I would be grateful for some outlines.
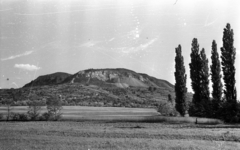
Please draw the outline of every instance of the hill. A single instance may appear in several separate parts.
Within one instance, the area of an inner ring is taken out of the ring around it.
[[[157,88],[166,89],[170,91],[172,91],[174,87],[172,84],[167,81],[159,79],[157,79],[146,74],[137,73],[131,70],[129,70],[121,68],[116,68],[118,69],[91,69],[80,71],[72,75],[67,73],[55,73],[38,77],[36,80],[32,81],[24,86],[25,87],[35,86],[52,85],[70,83],[79,83],[83,85],[95,85],[101,87],[117,87],[121,88],[136,87],[145,87],[143,88],[153,87]]]
[[[25,85],[21,88],[17,89],[10,89],[0,90],[0,104],[7,99],[14,99],[14,105],[27,105],[28,102],[34,99],[41,100],[44,104],[47,99],[56,96],[61,96],[62,101],[63,105],[67,105],[74,106],[72,105],[87,106],[104,106],[127,107],[154,107],[158,105],[159,101],[167,101],[169,96],[171,96],[173,100],[175,96],[174,87],[172,84],[165,80],[158,79],[150,76],[146,74],[137,73],[131,70],[120,68],[116,69],[89,69],[81,71],[71,75],[71,74],[61,72],[40,76],[36,79]]]
[[[65,80],[65,79],[71,75],[71,74],[60,72],[55,73],[46,75],[40,76],[36,79],[35,80],[30,82],[31,83],[28,83],[22,87],[40,86],[47,85],[55,85],[60,83]]]

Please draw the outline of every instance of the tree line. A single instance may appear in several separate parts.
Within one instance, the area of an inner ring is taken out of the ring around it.
[[[61,95],[58,96],[56,95],[51,96],[44,102],[38,99],[38,96],[37,96],[33,94],[28,96],[28,98],[32,100],[28,102],[28,109],[27,113],[16,113],[12,112],[14,100],[15,102],[16,100],[14,93],[11,93],[12,97],[12,99],[6,99],[4,102],[7,108],[6,118],[4,118],[3,114],[0,114],[0,120],[13,121],[50,121],[48,120],[56,121],[61,119],[62,115],[61,111],[62,109],[62,104]],[[40,112],[43,111],[43,108],[46,104],[46,107],[47,111],[43,113]]]
[[[211,60],[212,63],[209,70],[208,64],[209,62],[206,55],[204,47],[200,51],[199,44],[197,38],[193,38],[191,48],[191,61],[189,65],[190,69],[190,73],[191,85],[194,93],[193,96],[192,101],[189,105],[186,100],[187,89],[186,85],[187,77],[185,70],[184,61],[180,44],[175,50],[176,54],[175,61],[175,91],[176,95],[175,102],[176,103],[175,108],[182,116],[191,115],[189,116],[203,117],[216,118],[221,119],[227,122],[240,122],[240,104],[237,100],[237,93],[235,83],[236,83],[235,76],[236,69],[235,68],[236,49],[234,47],[234,34],[229,23],[225,26],[222,40],[224,45],[220,48],[221,52],[221,56],[219,56],[217,48],[217,44],[215,40],[212,41]],[[210,96],[209,83],[209,79],[211,75],[212,87],[211,98]],[[223,85],[222,80],[224,83]]]

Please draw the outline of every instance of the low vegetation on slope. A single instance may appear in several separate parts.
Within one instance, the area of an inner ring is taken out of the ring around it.
[[[168,101],[168,94],[172,95],[175,93],[169,93],[157,88],[153,90],[148,88],[143,88],[131,87],[127,88],[109,87],[100,87],[92,85],[87,86],[76,83],[74,84],[62,84],[51,86],[40,86],[25,88],[4,90],[0,90],[0,104],[3,105],[5,100],[9,100],[13,99],[13,105],[18,106],[24,106],[28,105],[28,102],[34,100],[39,100],[45,103],[47,99],[51,97],[56,95],[61,96],[62,104],[68,106],[76,106],[74,105],[83,106],[99,106],[122,107],[154,107],[158,106],[159,101]]]
[[[63,82],[66,78],[70,76],[70,74],[66,73],[58,72],[56,73],[50,74],[48,75],[40,76],[36,79],[33,81],[32,81],[24,86],[25,87],[39,86],[50,85],[55,85]]]

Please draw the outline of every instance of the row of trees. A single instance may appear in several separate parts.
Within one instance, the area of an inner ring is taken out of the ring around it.
[[[23,120],[21,121],[32,120],[34,121],[39,120],[58,120],[60,119],[62,114],[61,112],[62,108],[62,104],[61,97],[59,96],[52,96],[48,98],[46,102],[43,103],[42,101],[38,100],[39,99],[35,96],[31,96],[29,98],[31,97],[31,101],[29,101],[28,106],[28,111],[25,115],[25,113],[12,113],[13,106],[12,105],[14,101],[12,100],[14,99],[7,99],[5,103],[4,103],[7,107],[6,121],[13,120]],[[41,113],[42,110],[45,105],[47,106],[47,112],[43,113]],[[1,118],[3,118],[3,116],[0,117]]]
[[[40,101],[35,99],[30,102],[29,101],[28,114],[30,120],[60,120],[62,114],[61,112],[62,108],[62,104],[61,97],[59,96],[53,96],[48,99],[47,98],[46,104],[44,104]],[[41,115],[40,113],[42,109],[42,105],[43,106],[46,105],[47,105],[47,112],[46,112]]]
[[[175,67],[175,78],[176,82],[175,84],[176,100],[175,98],[176,103],[175,107],[178,112],[183,116],[189,112],[191,116],[216,118],[223,119],[228,122],[233,122],[240,121],[240,111],[238,107],[237,97],[237,93],[235,85],[236,82],[235,77],[235,67],[234,65],[235,61],[236,51],[233,44],[234,43],[233,32],[229,23],[224,30],[223,37],[223,47],[221,47],[221,64],[219,59],[219,55],[217,51],[217,45],[214,39],[212,45],[211,57],[212,63],[210,67],[211,74],[209,73],[208,60],[204,49],[203,47],[200,51],[198,41],[196,38],[193,39],[190,57],[191,57],[190,68],[190,75],[192,88],[194,92],[192,102],[190,105],[187,103],[186,98],[187,91],[186,84],[186,80],[187,76],[185,72],[184,60],[181,49],[181,44],[176,48]],[[212,87],[212,98],[210,98],[209,81],[210,74],[211,75]],[[221,73],[221,68],[222,66],[223,79]],[[224,82],[224,87],[223,89],[222,78]]]

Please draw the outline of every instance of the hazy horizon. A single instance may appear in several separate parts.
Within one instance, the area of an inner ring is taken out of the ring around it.
[[[57,72],[64,72],[72,74],[82,70],[92,68],[96,69],[101,68],[124,68],[132,70],[139,73],[144,73],[157,78],[166,80],[173,84],[175,83],[174,73],[175,69],[175,49],[180,43],[184,59],[184,64],[186,68],[188,91],[192,91],[189,68],[192,38],[197,38],[201,49],[205,49],[209,62],[209,69],[211,64],[211,51],[212,41],[215,40],[217,44],[218,52],[221,56],[220,48],[222,45],[223,30],[229,22],[234,32],[234,46],[237,52],[235,64],[236,72],[236,84],[239,98],[240,94],[240,82],[238,78],[240,75],[240,22],[239,11],[240,1],[236,0],[223,0],[219,1],[215,0],[210,1],[204,0],[154,0],[150,1],[144,0],[99,0],[80,1],[74,0],[36,0],[32,1],[22,0],[0,0],[0,60],[0,69],[1,73],[0,80],[0,88],[17,88],[22,86],[41,75],[49,74]]]

